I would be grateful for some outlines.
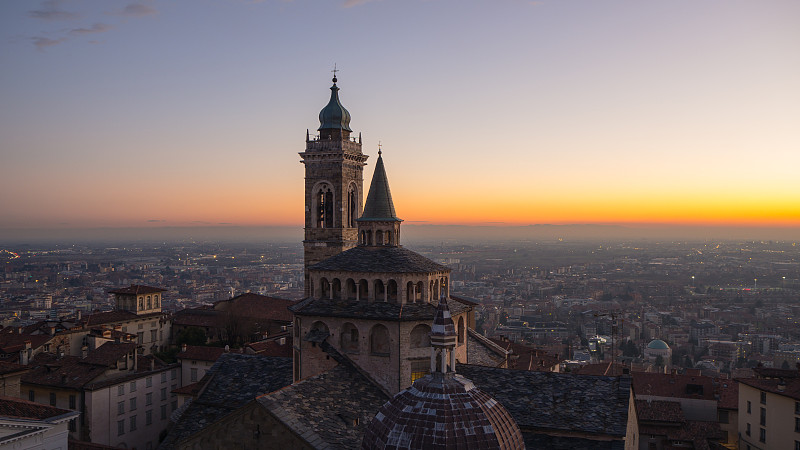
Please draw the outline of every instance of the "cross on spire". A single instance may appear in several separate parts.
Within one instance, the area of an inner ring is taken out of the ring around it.
[[[379,149],[378,154],[381,155],[382,153],[382,145],[380,140],[378,145],[379,147]]]
[[[336,64],[336,62],[334,65],[334,69],[330,72],[333,72],[334,76],[333,77],[333,82],[336,83],[337,81],[336,73],[341,70],[338,70]]]

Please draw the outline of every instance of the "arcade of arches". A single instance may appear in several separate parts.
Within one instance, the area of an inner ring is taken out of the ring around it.
[[[397,278],[372,277],[368,279],[349,276],[355,274],[341,273],[329,273],[324,276],[320,274],[312,274],[309,283],[311,288],[310,295],[315,298],[338,300],[345,300],[377,302],[385,302],[398,304],[417,303],[436,303],[442,295],[449,296],[449,290],[448,275],[442,273],[411,276],[399,274]]]

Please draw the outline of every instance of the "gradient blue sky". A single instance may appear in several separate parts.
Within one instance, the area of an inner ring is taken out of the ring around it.
[[[317,115],[328,99],[332,64],[338,64],[342,101],[352,114],[351,128],[363,132],[365,152],[372,155],[365,173],[369,179],[380,139],[399,216],[413,223],[661,223],[800,227],[800,2],[793,0],[665,0],[659,1],[519,0],[141,1],[4,1],[0,12],[0,228],[191,225],[196,224],[301,225],[303,166],[298,162],[306,131],[318,127]]]

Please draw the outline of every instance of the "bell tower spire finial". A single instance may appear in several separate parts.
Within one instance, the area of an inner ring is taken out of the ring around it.
[[[334,75],[332,80],[334,84],[335,83],[338,81],[337,78],[336,74],[339,70],[337,68],[336,63],[334,63],[334,69],[330,72],[333,72]]]

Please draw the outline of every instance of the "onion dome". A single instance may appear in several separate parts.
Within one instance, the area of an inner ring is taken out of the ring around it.
[[[669,349],[669,347],[667,343],[662,340],[658,339],[653,339],[647,346],[648,349]]]
[[[368,194],[362,214],[358,221],[393,221],[398,222],[402,221],[396,215],[396,214],[382,157],[382,152],[379,151],[377,160],[373,176]]]
[[[321,111],[319,115],[320,124],[319,131],[330,129],[342,130],[352,132],[349,126],[351,118],[350,113],[344,108],[339,99],[338,94],[339,89],[336,84],[338,78],[334,77],[332,81],[334,83],[331,88],[331,96],[329,102]]]
[[[367,428],[362,443],[362,449],[450,449],[454,448],[475,449],[524,449],[524,444],[521,431],[506,409],[489,395],[477,389],[469,379],[456,374],[448,376],[438,373],[418,379],[410,388],[399,393],[391,400],[382,406]]]

